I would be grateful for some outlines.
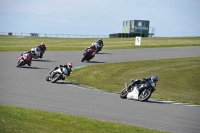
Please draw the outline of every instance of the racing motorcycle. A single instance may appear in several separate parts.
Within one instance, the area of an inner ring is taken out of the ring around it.
[[[46,81],[51,81],[53,83],[57,82],[59,80],[65,80],[65,76],[69,73],[68,72],[67,68],[63,67],[62,67],[58,68],[58,69],[48,73],[46,79]]]
[[[80,61],[83,62],[86,60],[87,61],[90,61],[93,57],[94,59],[93,50],[89,48],[86,48],[84,51],[82,60]]]
[[[33,58],[36,59],[40,58],[41,51],[42,50],[38,47],[34,48],[31,48],[31,53],[33,54]]]
[[[151,97],[152,93],[156,90],[156,85],[152,80],[148,80],[148,81],[144,83],[140,83],[135,85],[132,85],[134,83],[134,79],[131,80],[131,85],[126,84],[125,82],[125,88],[123,88],[120,94],[120,97],[123,99],[132,99],[140,101],[149,101],[147,100]]]
[[[20,67],[25,65],[29,63],[30,62],[32,57],[31,56],[31,55],[27,53],[23,53],[23,55],[22,53],[19,59],[18,58],[17,66],[15,67]]]

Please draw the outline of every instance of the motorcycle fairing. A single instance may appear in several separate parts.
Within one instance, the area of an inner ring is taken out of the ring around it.
[[[135,86],[133,90],[133,91],[128,93],[127,98],[132,99],[138,99],[139,95],[139,92],[136,86]]]

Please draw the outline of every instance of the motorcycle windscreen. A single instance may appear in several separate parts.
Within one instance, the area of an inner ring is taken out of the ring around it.
[[[23,59],[26,60],[28,56],[28,54],[23,54]]]
[[[137,87],[134,87],[133,91],[129,93],[128,92],[127,98],[130,99],[138,99],[139,95],[139,91],[138,91]]]
[[[64,67],[63,69],[64,75],[67,75],[68,74],[68,70]]]

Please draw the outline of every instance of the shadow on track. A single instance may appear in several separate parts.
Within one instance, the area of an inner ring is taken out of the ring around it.
[[[154,100],[149,99],[148,101],[141,101],[133,99],[122,99],[125,100],[130,100],[143,103],[156,104],[172,104],[177,102],[170,102],[166,101]]]
[[[98,54],[107,54],[112,55],[114,54],[108,53],[95,53]]]
[[[17,67],[19,68],[32,69],[47,69],[50,70],[47,68],[43,68],[35,67],[23,66],[21,67]]]
[[[46,62],[59,62],[57,61],[45,60],[35,59],[31,61],[35,61]]]
[[[82,62],[85,63],[107,63],[105,62],[93,61],[90,61],[86,62]]]
[[[52,84],[73,84],[73,82],[65,81],[58,81],[56,82]],[[50,83],[51,83],[51,82],[50,81]]]

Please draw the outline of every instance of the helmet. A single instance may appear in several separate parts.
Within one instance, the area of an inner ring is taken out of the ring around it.
[[[154,75],[151,77],[152,82],[156,83],[158,81],[158,77]]]
[[[45,45],[45,43],[43,42],[39,45]]]
[[[100,41],[102,41],[102,38],[99,38]]]
[[[72,62],[68,62],[67,66],[68,68],[72,68],[73,66],[72,67]]]

